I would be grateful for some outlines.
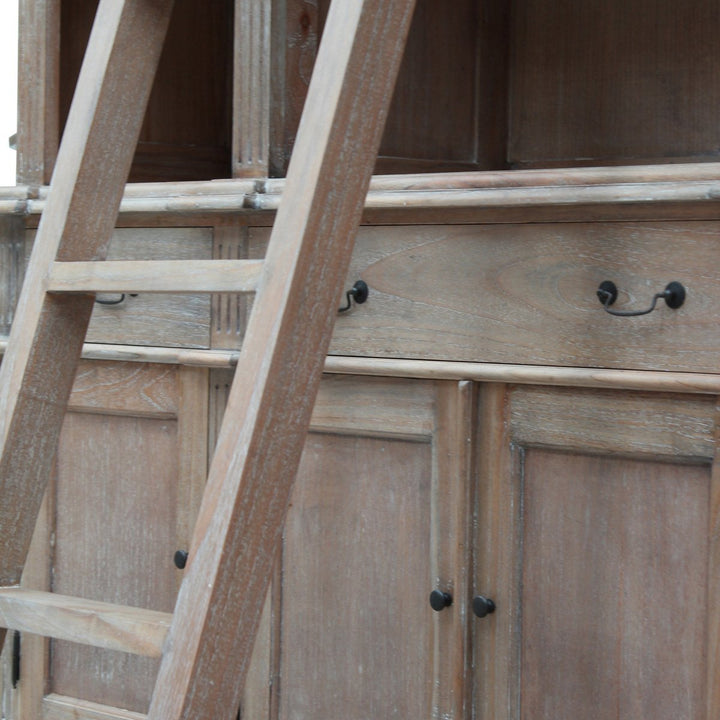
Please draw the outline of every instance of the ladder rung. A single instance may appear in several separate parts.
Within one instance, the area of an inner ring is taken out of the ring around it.
[[[166,260],[162,261],[108,261],[86,262],[53,262],[47,287],[48,292],[110,292],[145,293],[149,292],[188,293],[223,292],[255,292],[263,266],[262,260]]]
[[[37,591],[13,587],[0,589],[0,626],[19,631],[145,656],[158,657],[162,656],[162,647],[172,619],[172,614]]]

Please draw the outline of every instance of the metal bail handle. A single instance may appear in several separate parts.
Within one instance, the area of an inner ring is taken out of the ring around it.
[[[673,310],[681,307],[684,303],[686,296],[686,291],[683,285],[676,281],[670,282],[663,291],[655,294],[649,308],[645,310],[635,311],[622,311],[609,309],[617,299],[618,293],[617,286],[612,281],[606,280],[601,283],[597,290],[597,295],[605,311],[609,314],[621,317],[634,317],[648,314],[654,310],[659,299],[664,299],[667,306]]]

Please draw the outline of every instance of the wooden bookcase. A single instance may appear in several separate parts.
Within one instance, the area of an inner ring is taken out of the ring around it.
[[[717,455],[720,385],[720,127],[716,119],[720,90],[720,7],[711,0],[459,0],[449,3],[419,2],[346,287],[361,277],[370,285],[370,300],[339,317],[240,715],[245,720],[404,718],[547,720],[563,717],[715,720],[720,714],[720,487]],[[329,4],[328,0],[179,0],[130,177],[126,198],[111,252],[114,258],[263,257]],[[30,584],[166,608],[181,572],[158,569],[159,587],[115,557],[101,579],[85,559],[88,546],[108,558],[118,532],[73,534],[75,494],[112,489],[127,499],[143,475],[133,462],[116,464],[136,447],[143,465],[166,458],[151,497],[163,511],[128,516],[123,553],[161,566],[186,539],[227,392],[229,369],[241,344],[248,303],[231,297],[130,299],[115,308],[98,308],[63,443],[46,523],[39,527]],[[21,0],[21,66],[18,188],[2,197],[9,208],[0,245],[0,321],[8,325],[93,14],[94,0]],[[2,686],[11,720],[134,719],[147,707],[151,682],[124,657],[27,638],[19,689]],[[597,300],[597,286],[609,278],[619,286],[618,308],[639,309],[672,279],[684,283],[687,303],[637,318],[610,318]],[[495,599],[497,612],[479,620],[470,608],[478,593]],[[452,594],[453,605],[434,613],[426,599],[434,588]],[[106,468],[103,477],[72,480],[88,464]],[[155,433],[162,439],[150,449],[137,440]],[[62,523],[51,508],[68,509]]]

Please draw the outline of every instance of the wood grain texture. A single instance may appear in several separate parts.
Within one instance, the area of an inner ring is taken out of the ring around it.
[[[271,105],[271,70],[274,61],[271,40],[274,27],[270,17],[273,3],[266,0],[234,0],[233,92],[232,163],[234,177],[260,177],[269,175]]]
[[[192,719],[211,709],[219,717],[231,717],[237,708],[282,526],[336,312],[335,303],[346,271],[370,176],[414,3],[410,1],[388,4],[370,1],[352,5],[334,5],[328,21],[327,38],[321,50],[289,171],[287,199],[277,216],[273,232],[285,242],[272,243],[243,348],[244,370],[254,381],[234,383],[213,463],[184,581],[149,715],[156,720]],[[247,576],[242,607],[236,601],[238,589],[232,578]],[[216,680],[212,686],[203,681],[208,673]],[[293,397],[291,412],[285,397]]]
[[[652,370],[717,372],[719,348],[714,318],[720,313],[719,277],[713,269],[720,266],[717,240],[719,228],[715,223],[586,223],[362,228],[345,284],[348,288],[360,277],[371,287],[368,302],[337,319],[330,353],[341,355]],[[654,293],[661,292],[671,280],[680,280],[687,290],[686,304],[675,312],[664,305],[648,316],[632,318],[612,317],[604,312],[595,292],[605,279],[614,281],[619,289],[617,310],[646,309]]]
[[[48,292],[87,293],[108,292],[195,293],[206,292],[254,292],[261,276],[262,261],[240,260],[195,260],[190,263],[180,260],[150,261],[57,262],[52,265],[47,285]]]
[[[147,715],[87,701],[81,701],[53,693],[44,698],[42,704],[42,720],[145,720]]]
[[[184,0],[177,3],[171,18],[159,65],[129,176],[135,181],[180,181],[230,176],[231,121],[232,18],[233,0],[214,0],[210,3],[199,0]],[[97,0],[62,0],[62,62],[60,78],[61,124],[65,122],[77,74],[82,60]]]
[[[707,606],[709,610],[707,628],[708,641],[707,646],[707,718],[711,718],[720,714],[720,614],[716,611],[720,604],[720,455],[716,451],[711,470],[708,516],[708,565],[707,569],[708,579]],[[716,416],[716,443],[720,438],[720,407]]]
[[[468,508],[472,507],[472,465],[474,406],[474,389],[470,382],[436,384],[436,423],[434,437],[434,467],[432,489],[433,496],[430,532],[432,588],[450,592],[453,597],[452,612],[433,613],[433,663],[434,673],[431,717],[466,718],[471,707],[470,669],[472,665],[470,637],[472,580],[470,563],[471,525]]]
[[[519,683],[521,616],[519,581],[521,565],[518,549],[523,534],[519,514],[522,488],[518,477],[521,458],[513,446],[508,422],[509,404],[508,386],[495,383],[481,386],[478,399],[476,449],[477,483],[475,490],[477,513],[474,540],[474,585],[471,592],[492,598],[496,604],[496,612],[483,619],[471,618],[473,658],[473,713],[480,720],[513,720],[519,716],[521,702]]]
[[[145,364],[133,365],[120,362],[95,362],[84,361],[79,364],[68,406],[69,410],[77,412],[119,415],[165,419],[172,419],[178,415],[182,400],[178,387],[178,368]]]
[[[430,528],[433,496],[431,444],[382,439],[310,434],[306,443],[286,527],[283,560],[280,719],[284,720],[311,715],[318,718],[431,717],[435,651],[433,625],[446,630],[456,609],[448,607],[448,618],[434,618],[427,599],[435,580],[431,574]]]
[[[131,345],[179,346],[205,348],[209,347],[209,330],[210,298],[206,295],[153,294],[140,292],[136,297],[126,296],[124,302],[114,306],[95,305],[86,337],[87,342],[120,343]],[[179,261],[209,260],[212,256],[212,229],[197,227],[163,228],[141,227],[115,229],[108,250],[108,260]],[[26,255],[29,257],[36,235],[30,231],[26,244]],[[121,296],[117,293],[103,293],[100,298],[106,300],[117,300]]]
[[[99,602],[57,594],[17,588],[0,589],[0,617],[4,627],[44,636],[152,657],[159,657],[170,623],[170,614]]]
[[[61,0],[22,0],[19,4],[19,47],[18,68],[19,74],[17,145],[17,181],[37,186],[49,183],[56,158],[59,141],[60,16]]]
[[[161,345],[209,348],[209,330],[210,298],[206,295],[160,295],[140,293],[137,297],[126,297],[125,302],[117,306],[95,306],[86,338],[91,342],[109,342],[139,345]],[[108,251],[108,260],[142,260],[149,261],[172,260],[189,262],[210,259],[212,255],[212,232],[209,228],[184,227],[175,229],[159,228],[115,229]],[[116,294],[101,296],[107,299],[118,299]]]
[[[710,109],[720,101],[718,93],[718,47],[715,41],[720,20],[717,4],[711,0],[694,0],[690,3],[658,2],[635,0],[604,3],[546,3],[539,0],[523,0],[513,5],[510,105],[513,109],[510,120],[508,157],[512,165],[624,163],[653,159],[672,162],[674,158],[716,159],[719,139],[714,114]]]
[[[679,396],[668,395],[528,387],[514,390],[510,420],[514,440],[524,445],[560,448],[570,451],[647,455],[702,460],[706,462],[715,455],[715,422],[713,397],[697,397],[680,400]]]
[[[524,521],[522,599],[522,719],[531,720],[594,716],[600,720],[622,717],[697,718],[706,717],[706,650],[709,612],[707,604],[709,466],[678,466],[649,461],[638,461],[530,450],[525,458],[523,513]]]
[[[252,299],[245,294],[223,294],[219,293],[212,296],[211,317],[211,330],[210,347],[215,348],[239,349],[244,335],[247,318]],[[247,228],[237,220],[215,227],[213,235],[213,257],[219,259],[248,259]]]
[[[9,333],[22,283],[22,254],[24,243],[24,221],[19,217],[6,216],[0,218],[0,332],[5,335]]]
[[[26,564],[23,585],[34,575],[48,574],[43,586],[48,588],[51,567],[56,591],[59,583],[71,594],[163,610],[171,609],[183,574],[171,565],[174,550],[189,547],[193,524],[199,507],[207,472],[207,370],[203,368],[100,362],[80,363],[58,457],[59,485],[48,499],[60,503],[57,510],[48,510],[47,522],[37,524],[46,540],[34,537],[33,568]],[[42,638],[23,635],[24,679],[20,689],[23,713],[32,720],[57,707],[43,698],[52,688],[64,694],[62,712],[84,717],[103,712],[97,717],[124,718],[124,711],[109,705],[146,712],[158,663],[124,654],[132,651],[132,634],[122,653],[53,641],[52,661],[47,668]],[[135,644],[144,647],[155,637],[154,655],[159,655],[163,637],[156,632],[145,637],[142,625]],[[100,636],[109,628],[92,620],[91,633]],[[158,613],[169,625],[169,614]],[[117,524],[115,510],[124,520]]]
[[[178,420],[172,419],[95,413],[69,412],[64,422],[58,457],[57,512],[53,566],[53,588],[54,592],[120,605],[133,605],[168,614],[174,606],[180,572],[172,562],[181,528],[187,524],[179,506],[179,453]],[[142,657],[59,641],[52,643],[50,687],[60,694],[146,713],[159,662],[153,657]],[[117,522],[117,518],[127,518],[127,522]]]
[[[171,8],[172,2],[129,0],[125,2],[105,2],[100,6],[96,28],[89,43],[87,60],[78,84],[77,100],[72,107],[53,180],[53,186],[18,305],[9,345],[0,370],[0,439],[3,445],[0,473],[2,545],[1,584],[17,584],[55,452],[63,414],[93,303],[86,297],[59,300],[44,296],[41,283],[52,260],[85,259],[103,255],[110,237]]]

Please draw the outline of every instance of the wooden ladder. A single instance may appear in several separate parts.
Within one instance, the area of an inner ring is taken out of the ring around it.
[[[148,716],[154,720],[230,718],[235,715],[326,353],[415,0],[336,0],[331,8],[265,261],[104,262],[174,0],[101,0],[94,24],[0,374],[0,644],[7,628],[163,658]],[[30,541],[56,451],[61,426],[97,291],[125,292],[257,292],[247,332],[191,546],[189,560],[173,615],[26,590],[20,584]]]

